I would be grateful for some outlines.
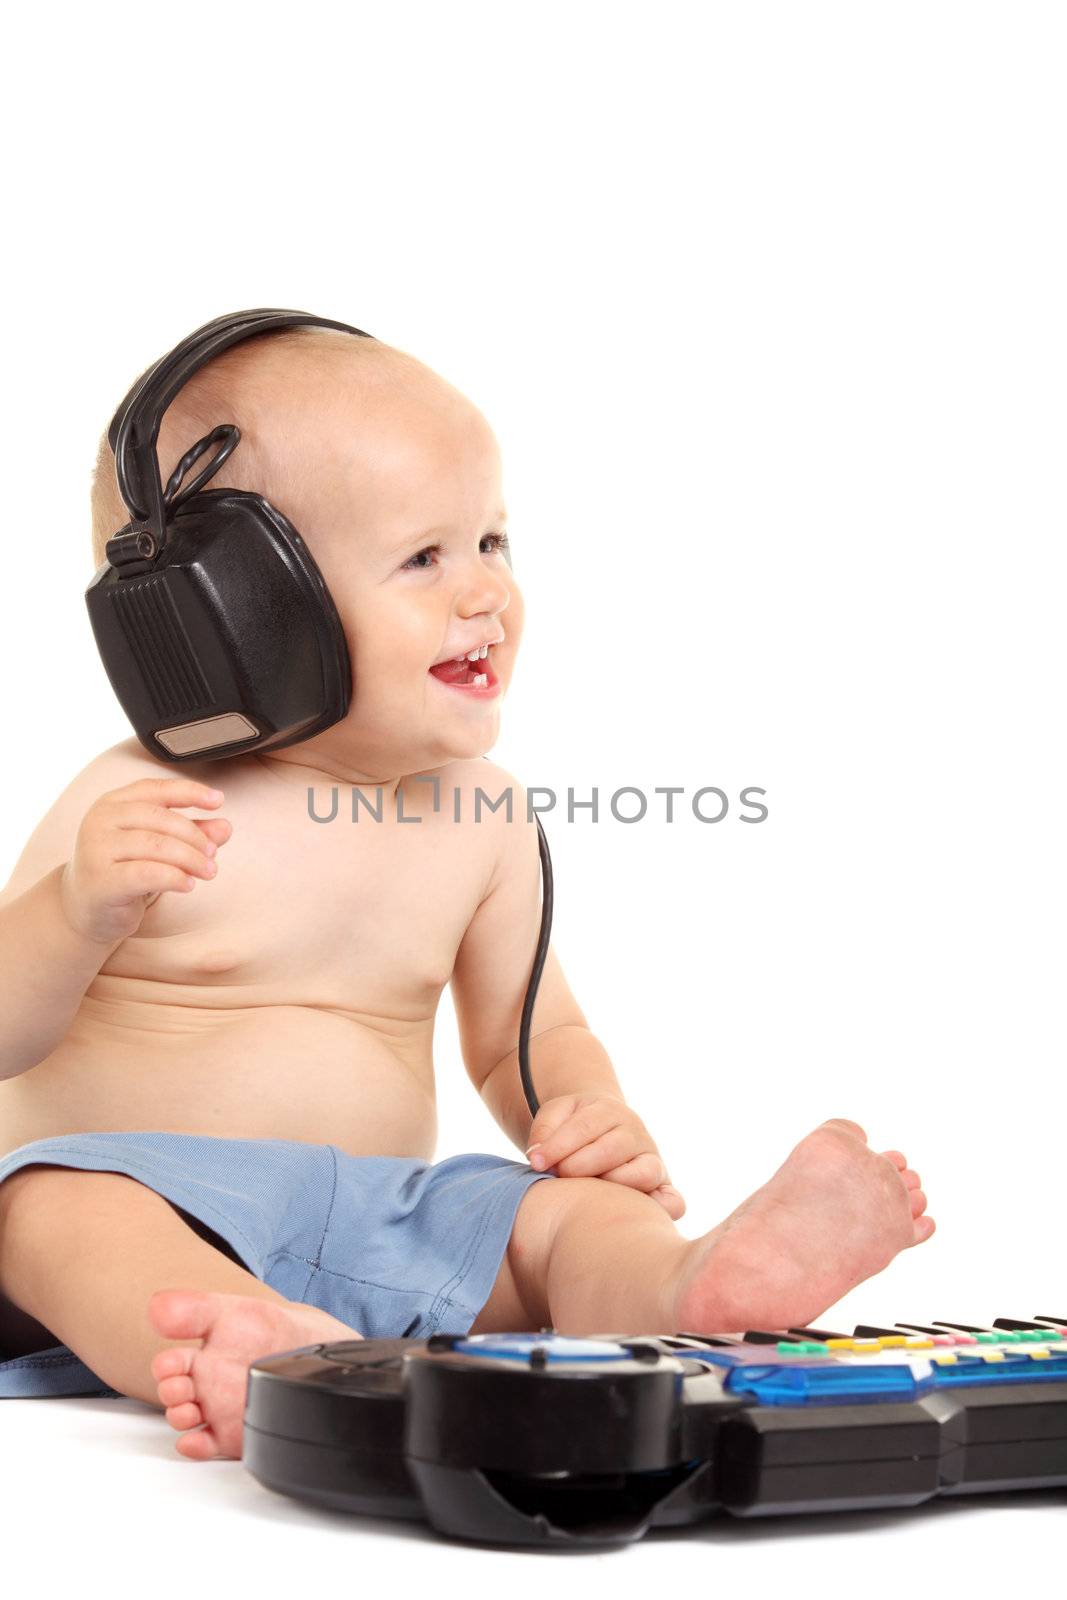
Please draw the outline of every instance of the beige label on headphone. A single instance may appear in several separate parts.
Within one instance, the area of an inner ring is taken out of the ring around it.
[[[154,736],[172,755],[184,755],[259,736],[260,730],[240,713],[226,713],[156,731]]]

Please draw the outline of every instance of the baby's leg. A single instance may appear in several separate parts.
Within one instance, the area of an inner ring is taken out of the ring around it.
[[[117,1391],[159,1407],[158,1385],[150,1370],[153,1356],[178,1342],[160,1337],[149,1321],[146,1308],[154,1291],[176,1285],[264,1299],[288,1305],[287,1300],[196,1234],[163,1197],[126,1175],[33,1165],[21,1168],[0,1185],[0,1288],[13,1305],[69,1346],[90,1369]]]
[[[798,1145],[768,1183],[711,1232],[693,1241],[682,1238],[662,1207],[646,1195],[600,1179],[556,1179],[532,1185],[520,1204],[505,1260],[492,1294],[473,1325],[473,1332],[551,1326],[566,1334],[742,1331],[755,1327],[800,1326],[814,1319],[856,1285],[884,1268],[900,1250],[929,1238],[934,1229],[918,1179],[898,1152],[874,1153],[856,1123],[835,1119],[823,1124]]]

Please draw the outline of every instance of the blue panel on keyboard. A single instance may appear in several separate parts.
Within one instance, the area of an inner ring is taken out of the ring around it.
[[[762,1347],[752,1345],[712,1350],[687,1349],[684,1357],[721,1369],[725,1391],[750,1397],[759,1405],[780,1406],[849,1404],[916,1400],[938,1388],[1067,1382],[1067,1355],[1036,1359],[1029,1353],[1004,1353],[1001,1359],[989,1362],[980,1355],[961,1351],[953,1364],[937,1364],[920,1353],[910,1357],[902,1352],[878,1359],[845,1361],[831,1355],[821,1358],[799,1358],[763,1352]]]
[[[919,1377],[908,1362],[849,1366],[824,1359],[818,1363],[764,1366],[748,1365],[735,1367],[723,1383],[727,1391],[751,1396],[763,1405],[800,1405],[814,1403],[862,1403],[878,1401],[913,1401],[934,1387],[932,1377]]]

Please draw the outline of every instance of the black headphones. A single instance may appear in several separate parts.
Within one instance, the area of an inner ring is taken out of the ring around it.
[[[223,351],[247,338],[291,327],[316,326],[373,338],[348,324],[296,311],[260,309],[221,316],[197,329],[151,367],[122,400],[108,429],[118,486],[131,520],[107,541],[106,557],[85,592],[92,630],[109,680],[142,745],[159,760],[175,763],[219,759],[299,743],[341,720],[350,706],[352,668],[341,622],[319,567],[293,524],[261,495],[229,488],[202,488],[241,442],[237,425],[222,422],[183,454],[164,491],[156,449],[162,415],[189,378]],[[536,815],[543,884],[540,934],[520,1024],[519,1068],[530,1112],[539,1110],[527,1062],[529,1025],[549,942],[553,897],[551,864],[541,820]],[[195,461],[217,445],[216,454],[187,486],[181,484]]]

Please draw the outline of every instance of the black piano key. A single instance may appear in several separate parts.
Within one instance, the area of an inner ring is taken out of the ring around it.
[[[900,1321],[896,1326],[897,1332],[904,1330],[929,1336],[939,1334],[945,1331],[943,1326],[937,1326],[923,1325],[910,1322]]]
[[[861,1324],[856,1326],[854,1334],[849,1337],[858,1338],[869,1338],[900,1337],[902,1333],[901,1325],[892,1328],[872,1325]]]
[[[952,1331],[966,1333],[974,1335],[994,1331],[989,1326],[978,1326],[935,1319],[938,1331],[946,1329]]]
[[[791,1340],[788,1330],[748,1330],[743,1335],[743,1342],[759,1344],[776,1344],[781,1341]]]
[[[738,1345],[742,1342],[740,1338],[726,1335],[720,1335],[712,1336],[682,1331],[672,1336],[664,1337],[663,1342],[678,1348],[681,1354],[688,1346],[681,1342],[687,1340],[709,1347],[726,1347]]]
[[[994,1318],[993,1329],[1002,1329],[1007,1331],[1028,1330],[1043,1330],[1044,1325],[1038,1322],[1003,1317]]]
[[[1059,1327],[1067,1327],[1067,1317],[1060,1317],[1050,1316],[1043,1314],[1037,1314],[1038,1320],[1043,1324],[1054,1324]]]
[[[824,1342],[831,1339],[850,1338],[854,1336],[839,1332],[813,1328],[800,1328],[792,1327],[787,1330],[788,1336],[794,1339]]]

